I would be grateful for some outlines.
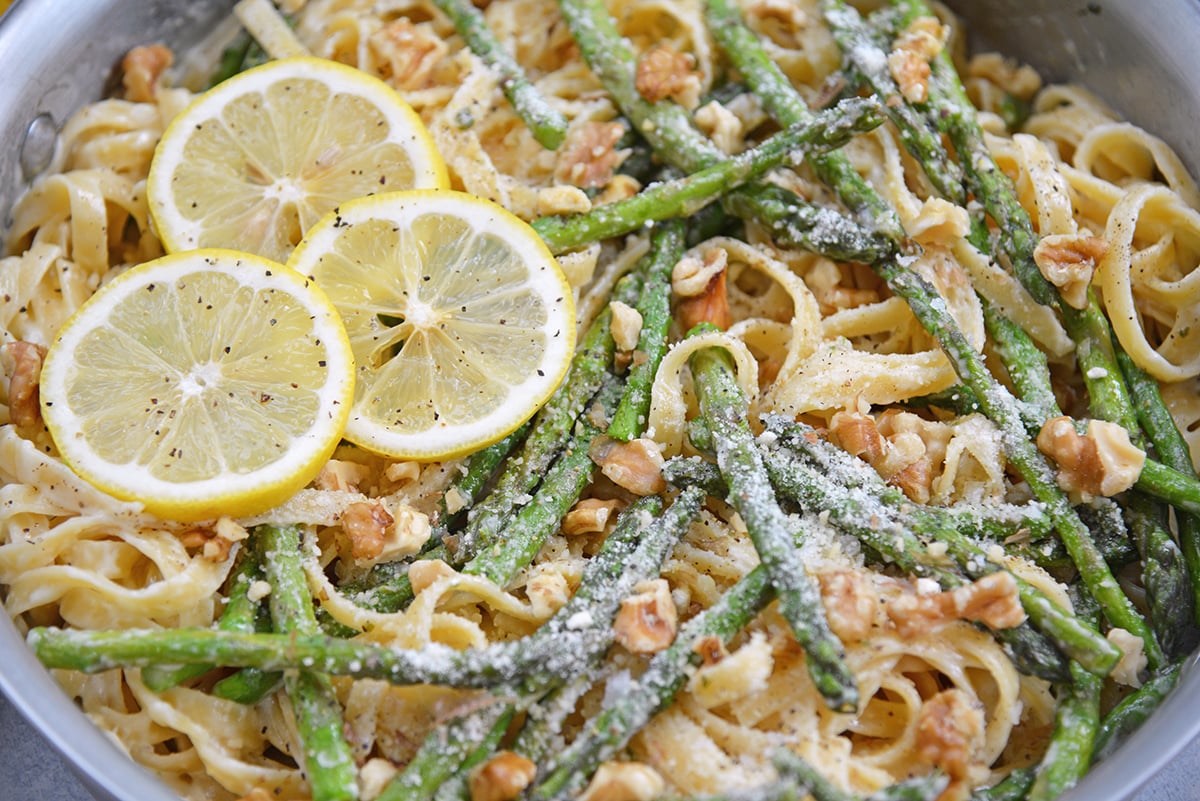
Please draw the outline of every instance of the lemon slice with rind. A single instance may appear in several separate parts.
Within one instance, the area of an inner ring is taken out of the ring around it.
[[[554,392],[569,366],[575,342],[574,307],[570,285],[549,250],[529,226],[497,204],[456,191],[413,191],[379,195],[345,203],[313,227],[292,255],[288,265],[321,285],[341,314],[354,350],[357,374],[354,406],[346,430],[346,438],[368,449],[398,458],[428,460],[456,457],[497,441],[527,420]]]
[[[353,396],[353,356],[337,311],[314,283],[284,266],[249,254],[210,249],[166,256],[126,271],[96,292],[63,327],[49,348],[41,374],[40,393],[43,416],[62,457],[77,474],[115,497],[143,503],[147,511],[168,519],[192,520],[253,514],[281,503],[314,478],[340,440]]]
[[[296,57],[273,61],[230,78],[199,97],[168,126],[154,153],[147,185],[149,206],[156,230],[168,252],[207,247],[233,248],[283,262],[306,230],[337,203],[376,192],[449,186],[446,168],[428,132],[415,111],[387,84],[352,67],[316,57]]]

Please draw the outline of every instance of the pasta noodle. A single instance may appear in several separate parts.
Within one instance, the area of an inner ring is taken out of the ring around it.
[[[304,572],[322,614],[360,641],[398,648],[477,648],[530,635],[566,604],[612,523],[578,534],[559,529],[507,587],[440,563],[408,572],[416,596],[398,613],[369,610],[350,587],[376,564],[351,555],[342,520],[351,505],[379,501],[397,519],[389,559],[402,565],[428,543],[439,507],[464,465],[398,463],[343,444],[315,483],[268,512],[243,520],[185,524],[157,519],[90,486],[62,464],[47,433],[19,416],[16,344],[48,346],[63,323],[98,287],[132,265],[163,254],[148,216],[145,182],[156,141],[193,93],[161,85],[152,100],[104,99],[82,109],[63,127],[55,162],[16,205],[0,270],[3,384],[0,393],[0,587],[5,611],[22,631],[45,624],[93,630],[210,627],[221,612],[247,529],[264,524],[304,526]],[[678,697],[641,729],[616,762],[645,768],[619,799],[722,793],[773,780],[772,750],[790,748],[843,790],[861,794],[937,769],[948,774],[947,801],[1042,761],[1057,701],[1050,683],[1021,673],[997,638],[959,614],[899,617],[891,611],[931,603],[940,588],[885,566],[822,516],[791,516],[788,521],[807,533],[801,554],[815,581],[863,700],[854,713],[829,710],[808,673],[805,655],[776,605],[761,612],[715,663],[695,669]],[[1024,503],[1029,489],[1011,477],[1000,430],[984,416],[919,409],[922,400],[959,386],[954,365],[904,302],[865,266],[777,246],[751,225],[744,234],[707,236],[684,254],[697,265],[722,265],[731,324],[727,330],[674,340],[654,378],[647,432],[664,458],[698,455],[692,427],[699,412],[688,356],[714,345],[729,352],[754,425],[767,412],[814,424],[844,445],[865,425],[879,444],[872,466],[919,504],[958,509]],[[1197,463],[1200,459],[1200,191],[1170,148],[1077,86],[1043,86],[1035,73],[989,53],[970,62],[968,86],[988,125],[987,146],[1015,185],[1040,237],[1100,236],[1106,253],[1077,289],[1100,294],[1122,349],[1156,381]],[[566,143],[556,151],[541,148],[504,97],[495,72],[466,47],[447,18],[428,0],[313,0],[275,4],[293,16],[294,29],[278,29],[272,6],[245,2],[241,19],[282,47],[350,64],[391,84],[421,114],[459,189],[499,202],[524,219],[588,209],[641,188],[638,179],[614,174],[631,154],[617,146],[621,113],[583,61],[553,1],[496,0],[483,4],[487,25],[569,123]],[[221,671],[157,693],[137,668],[116,668],[94,675],[57,670],[60,685],[125,751],[188,799],[309,798],[297,723],[281,689],[248,706],[209,693]],[[970,237],[974,210],[939,198],[894,126],[855,137],[845,150],[855,168],[895,210],[916,247],[908,266],[935,287],[973,350],[994,356],[983,316],[985,301],[1018,322],[1046,353],[1070,405],[1075,345],[1052,308],[1040,304]],[[772,132],[764,111],[746,90],[722,94],[730,69],[707,29],[700,0],[615,0],[608,8],[638,53],[664,46],[688,55],[690,83],[677,98],[727,151],[744,149]],[[423,738],[456,715],[497,701],[481,691],[339,678],[334,680],[367,799],[414,757]],[[661,570],[673,604],[685,621],[713,604],[760,561],[744,521],[729,503],[711,496]],[[843,62],[815,0],[741,0],[740,8],[770,56],[806,100],[821,103]],[[649,234],[635,233],[560,258],[576,294],[580,331],[601,313],[616,282],[649,251]],[[617,646],[574,705],[558,746],[571,742],[606,701],[644,671],[647,659]],[[1065,580],[1011,554],[998,561],[1069,608]],[[770,180],[831,205],[830,196],[805,166]],[[1020,131],[1007,131],[1000,107],[1015,94],[1033,105]],[[584,494],[625,507],[631,495],[599,476]],[[940,720],[965,742],[960,766],[930,732]]]

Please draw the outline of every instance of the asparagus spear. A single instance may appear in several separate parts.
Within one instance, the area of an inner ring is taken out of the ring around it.
[[[287,672],[284,678],[285,687],[295,715],[297,728],[304,751],[303,760],[314,801],[351,801],[358,798],[357,773],[351,748],[345,737],[342,709],[327,675],[312,669]],[[256,530],[262,544],[264,574],[272,589],[269,599],[272,620],[281,636],[316,634],[317,624],[304,571],[299,529],[291,526],[266,526]]]
[[[707,348],[694,352],[689,359],[701,414],[712,433],[720,470],[730,487],[729,498],[745,522],[756,549],[774,587],[783,615],[806,654],[806,666],[815,685],[832,710],[853,711],[859,702],[856,680],[845,663],[843,645],[829,628],[819,593],[796,553],[788,521],[780,508],[746,418],[747,408],[727,352],[718,348]],[[693,333],[707,327],[698,325]]]
[[[602,430],[588,419],[589,415],[582,415],[575,424],[577,431],[554,463],[531,501],[520,509],[490,544],[464,565],[463,572],[484,577],[501,586],[507,585],[520,569],[530,562],[590,481],[595,467],[589,454],[591,444]],[[596,409],[606,414],[619,398],[622,385],[611,375],[596,397]]]
[[[773,754],[772,761],[782,777],[790,778],[807,784],[815,801],[857,801],[856,796],[842,790],[803,759],[789,751],[781,749]],[[939,796],[948,784],[948,777],[938,773],[913,778],[882,789],[871,795],[867,801],[932,801]]]
[[[1072,681],[1057,684],[1055,688],[1057,702],[1054,728],[1046,751],[1028,794],[1028,801],[1050,801],[1072,787],[1090,766],[1096,735],[1100,720],[1100,696],[1103,680],[1085,670],[1076,663],[1071,663]],[[1088,598],[1076,597],[1076,606],[1084,616],[1096,617],[1095,606]]]
[[[1029,790],[1034,780],[1035,772],[1033,768],[1019,768],[1014,770],[1000,782],[989,787],[976,790],[970,797],[970,801],[1025,801]]]
[[[489,29],[482,13],[468,0],[433,0],[435,5],[449,17],[459,35],[464,39],[474,54],[484,61],[500,78],[500,87],[518,115],[530,130],[537,141],[547,149],[556,150],[566,137],[568,125],[566,117],[551,105],[529,81],[521,67],[496,39]]]
[[[771,599],[772,593],[765,569],[759,566],[746,575],[711,607],[690,620],[681,628],[671,646],[655,655],[644,673],[622,693],[611,699],[597,716],[587,723],[576,739],[553,759],[541,782],[527,793],[530,801],[539,801],[577,792],[601,763],[622,749],[629,740],[658,711],[666,707],[686,682],[689,667],[700,660],[694,649],[701,639],[715,636],[727,641],[751,620]]]
[[[218,628],[229,631],[255,631],[259,604],[248,597],[248,589],[252,583],[262,578],[262,571],[257,556],[256,538],[252,537],[244,542],[235,567],[227,581],[228,599],[217,624]],[[196,664],[172,669],[153,666],[145,668],[141,674],[142,681],[151,690],[159,692],[201,675],[213,669],[213,665]]]
[[[637,351],[643,358],[633,360],[626,377],[626,388],[606,433],[615,440],[628,441],[637,437],[644,431],[649,414],[653,380],[667,349],[668,334],[672,320],[670,306],[671,276],[674,267],[681,257],[684,241],[684,225],[679,222],[667,222],[657,227],[652,237],[644,283],[636,307],[642,318],[642,326],[638,340]]]
[[[1157,382],[1137,366],[1124,350],[1117,348],[1118,362],[1129,386],[1139,422],[1158,455],[1166,465],[1192,478],[1197,477],[1188,446],[1164,402]],[[1200,516],[1192,513],[1177,513],[1179,544],[1192,579],[1193,606],[1200,623]]]
[[[629,43],[618,34],[602,0],[560,0],[560,10],[585,60],[623,112],[662,159],[687,173],[696,172],[724,159],[724,154],[693,126],[689,113],[681,106],[669,101],[649,102],[638,93],[634,80],[635,56]],[[736,216],[755,220],[768,228],[777,241],[845,260],[872,262],[886,246],[886,240],[863,228],[835,210],[816,207],[781,187],[754,182],[729,192],[722,203]]]
[[[759,39],[744,23],[736,6],[728,0],[706,0],[705,11],[709,29],[719,46],[746,80],[772,118],[787,126],[803,124],[811,120],[814,115],[786,77],[765,51]],[[907,239],[897,214],[860,176],[844,153],[834,151],[811,154],[808,160],[826,185],[842,187],[839,197],[856,216],[863,228],[877,230],[886,237],[899,242]],[[896,113],[889,109],[888,115]]]
[[[1126,738],[1141,726],[1158,707],[1177,684],[1181,668],[1177,662],[1151,678],[1119,702],[1102,718],[1096,737],[1094,748],[1094,761],[1100,761],[1115,751]]]
[[[542,217],[533,223],[534,228],[554,253],[562,253],[592,242],[638,230],[648,222],[686,216],[717,200],[731,189],[757,178],[772,168],[795,161],[805,153],[842,145],[854,134],[873,129],[882,122],[878,102],[850,98],[830,111],[788,128],[755,147],[732,157],[721,159],[685,177],[651,185],[632,197],[579,214]]]
[[[821,11],[844,56],[877,96],[884,101],[889,115],[907,149],[915,155],[939,194],[958,205],[966,206],[966,197],[963,187],[963,169],[948,157],[942,145],[938,130],[911,106],[903,102],[896,102],[902,95],[889,70],[887,54],[877,43],[858,11],[842,0],[821,0]]]
[[[375,801],[418,801],[422,799],[431,799],[442,785],[467,770],[474,754],[489,754],[495,749],[506,732],[514,713],[514,708],[506,704],[496,702],[457,716],[429,733],[405,768],[392,779],[377,797]]]

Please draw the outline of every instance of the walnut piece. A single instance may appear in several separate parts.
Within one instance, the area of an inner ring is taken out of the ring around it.
[[[388,23],[369,37],[368,46],[379,62],[378,67],[383,78],[399,90],[412,90],[424,88],[430,81],[440,61],[449,52],[449,48],[429,23],[414,24],[406,18],[402,17]]]
[[[921,758],[927,763],[944,771],[953,783],[962,782],[968,778],[984,744],[984,711],[961,690],[951,688],[940,692],[925,701],[922,705],[917,724],[916,745]]]
[[[314,481],[314,485],[317,489],[325,491],[352,492],[358,492],[360,484],[368,479],[370,472],[366,466],[354,462],[332,459],[324,465]]]
[[[818,581],[828,622],[834,633],[844,642],[852,642],[864,639],[868,636],[874,622],[880,599],[869,579],[859,571],[839,570],[819,574]]]
[[[1086,434],[1080,435],[1070,417],[1063,416],[1050,419],[1044,424],[1037,438],[1038,448],[1058,465],[1057,483],[1075,503],[1085,502],[1098,495],[1110,497],[1128,489],[1137,481],[1145,462],[1146,454],[1131,443],[1127,431],[1122,427],[1111,422],[1093,419],[1088,421]]]
[[[5,347],[14,362],[13,372],[10,379],[8,404],[11,420],[18,429],[33,430],[42,428],[39,385],[40,375],[46,350],[42,345],[22,340],[7,343]]]
[[[619,486],[637,495],[643,496],[657,494],[665,490],[666,484],[661,474],[665,461],[658,446],[653,440],[646,438],[635,439],[628,442],[619,442],[607,437],[600,437],[592,442],[589,454],[593,462],[601,468],[602,473]]]
[[[341,517],[342,528],[350,540],[352,555],[355,561],[368,561],[376,559],[382,554],[387,530],[396,520],[378,500],[348,504]]]
[[[156,98],[161,76],[174,62],[173,52],[168,48],[159,44],[135,47],[126,54],[121,63],[123,73],[122,82],[126,99],[133,102],[153,102]]]
[[[620,301],[612,301],[610,305],[612,316],[611,329],[617,351],[630,352],[636,348],[643,324],[642,314],[636,309]]]
[[[586,193],[576,186],[558,185],[538,190],[536,200],[537,212],[539,216],[547,216],[561,214],[585,213],[591,210],[592,202]]]
[[[702,259],[692,255],[683,256],[672,269],[672,293],[681,298],[695,297],[704,294],[717,275],[727,269],[728,253],[723,248],[710,248],[704,252]]]
[[[689,54],[681,53],[669,44],[660,43],[643,54],[638,60],[636,70],[636,87],[639,94],[651,103],[670,98],[690,110],[697,105],[702,87],[699,73],[694,70],[694,58]]]
[[[638,762],[620,762],[610,761],[602,763],[588,786],[579,797],[579,801],[650,801],[662,793],[665,787],[663,779],[652,767]]]
[[[359,779],[361,796],[364,801],[371,801],[379,796],[399,771],[395,765],[385,758],[375,757],[366,761],[359,770]]]
[[[513,752],[505,750],[500,752],[474,770],[469,777],[469,790],[472,801],[511,801],[519,796],[533,780],[537,772],[536,765],[532,761]]]
[[[999,571],[948,591],[927,593],[906,592],[887,604],[887,614],[902,636],[911,637],[927,633],[944,624],[958,620],[968,620],[980,622],[994,629],[1013,628],[1024,621],[1025,613],[1019,599],[1016,580],[1007,571]]]
[[[589,121],[571,129],[565,142],[560,149],[555,171],[556,179],[580,188],[600,188],[608,185],[614,179],[614,172],[624,159],[626,152],[616,150],[615,146],[624,135],[625,129],[620,123]]]
[[[924,102],[928,97],[928,83],[931,73],[929,62],[941,52],[950,31],[935,18],[926,16],[915,19],[893,44],[893,50],[888,56],[889,70],[905,98],[910,102],[917,103]]]
[[[1088,291],[1095,268],[1107,252],[1107,239],[1085,234],[1068,234],[1064,235],[1049,235],[1041,239],[1036,246],[1033,255],[1039,270],[1048,281],[1060,289],[1064,300],[1076,309],[1084,309],[1088,304]]]
[[[640,582],[635,588],[635,594],[622,600],[620,609],[614,622],[615,640],[632,653],[645,654],[655,653],[668,647],[674,640],[678,623],[677,612],[671,594],[669,584],[664,578]]]
[[[534,614],[540,620],[546,620],[566,604],[571,594],[567,581],[561,573],[546,565],[535,567],[525,586],[525,591]]]
[[[723,152],[730,155],[740,152],[744,146],[744,127],[742,121],[731,111],[719,102],[714,100],[700,107],[695,114],[696,124],[713,142]]]
[[[561,526],[562,534],[569,536],[600,533],[604,531],[613,513],[619,510],[623,504],[618,500],[603,500],[595,498],[580,500],[564,517]]]
[[[716,274],[702,293],[692,297],[681,298],[676,306],[675,315],[683,331],[687,331],[696,325],[706,322],[714,325],[722,330],[728,329],[732,322],[732,317],[728,302],[726,270],[722,270]]]

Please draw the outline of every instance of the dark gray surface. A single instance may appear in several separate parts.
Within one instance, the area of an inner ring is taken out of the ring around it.
[[[32,727],[27,724],[10,703],[0,695],[0,801],[93,801],[92,797],[75,778],[59,757]],[[1194,801],[1200,797],[1200,740],[1196,740],[1181,753],[1163,772],[1151,779],[1131,801]]]

